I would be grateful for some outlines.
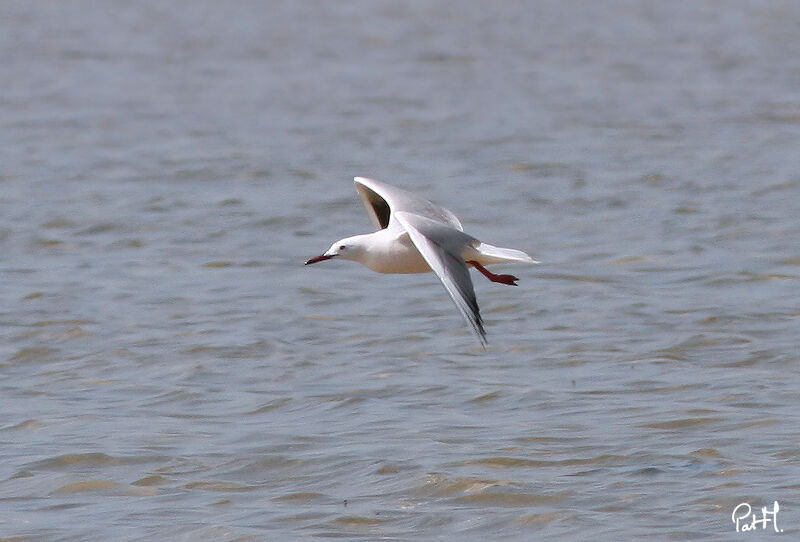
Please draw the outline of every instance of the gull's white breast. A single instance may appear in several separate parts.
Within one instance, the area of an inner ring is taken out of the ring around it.
[[[365,259],[362,263],[374,271],[389,274],[407,274],[432,272],[432,270],[411,240],[407,232],[393,232],[389,230],[380,230],[371,235],[378,237],[365,254]]]

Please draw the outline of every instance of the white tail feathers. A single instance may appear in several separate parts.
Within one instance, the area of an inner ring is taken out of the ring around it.
[[[489,264],[507,262],[523,262],[537,264],[539,262],[531,258],[529,255],[522,251],[514,249],[498,247],[485,243],[479,243],[474,249],[479,255],[477,259],[481,264]]]

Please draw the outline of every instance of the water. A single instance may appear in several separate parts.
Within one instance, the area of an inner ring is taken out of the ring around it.
[[[19,540],[298,540],[316,538],[412,540],[519,540],[730,539],[736,535],[730,514],[741,501],[758,508],[779,500],[778,524],[785,540],[800,528],[798,366],[800,240],[800,7],[791,2],[505,2],[499,5],[447,2],[43,2],[0,3],[0,449],[0,538]],[[340,237],[370,230],[350,178],[364,174],[415,190],[456,212],[470,233],[493,244],[524,249],[543,264],[502,268],[521,277],[518,289],[493,284],[473,274],[491,345],[482,352],[433,275],[383,276],[346,261],[301,266]]]

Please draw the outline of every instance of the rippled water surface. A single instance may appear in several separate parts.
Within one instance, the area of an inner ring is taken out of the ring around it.
[[[800,531],[800,372],[797,346],[800,329],[800,4],[779,1],[609,2],[154,2],[0,2],[0,538],[18,541],[383,539],[388,540],[727,540],[737,535],[730,514],[741,501],[758,508],[779,501],[778,535],[771,525],[760,535],[788,541]],[[433,275],[379,275],[348,261],[301,265],[339,238],[371,228],[350,178],[364,174],[411,189],[455,211],[470,233],[493,244],[526,250],[543,264],[497,267],[521,277],[512,289],[473,274],[490,341],[483,352]]]

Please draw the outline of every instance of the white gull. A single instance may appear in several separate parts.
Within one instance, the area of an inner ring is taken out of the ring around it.
[[[324,254],[307,260],[306,265],[337,257],[358,262],[379,273],[420,273],[434,271],[459,310],[474,332],[482,346],[486,347],[486,336],[468,268],[473,266],[491,281],[514,286],[518,278],[512,275],[495,274],[485,269],[486,265],[509,262],[539,263],[520,250],[497,247],[480,241],[464,232],[461,223],[451,211],[406,191],[372,179],[355,177],[355,184],[372,222],[379,229],[372,233],[348,237],[335,242]]]

